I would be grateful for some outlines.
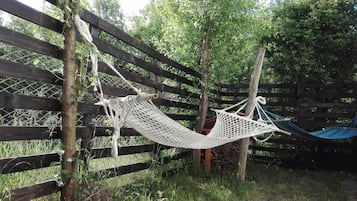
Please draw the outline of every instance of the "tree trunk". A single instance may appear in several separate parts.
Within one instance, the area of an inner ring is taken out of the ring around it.
[[[202,50],[200,62],[201,70],[201,93],[199,111],[196,121],[195,131],[199,133],[201,133],[203,129],[205,121],[207,115],[208,105],[208,96],[206,86],[207,85],[209,72],[208,73],[209,53],[210,36],[213,26],[213,22],[210,22],[207,27],[207,31],[204,33],[206,34],[203,41],[202,46]],[[201,150],[195,150],[194,153],[194,159],[199,166],[201,162]]]
[[[71,16],[78,12],[79,3],[72,2],[72,0],[64,0],[64,18],[67,23],[65,26],[64,35],[65,36],[64,43],[64,65],[63,76],[64,80],[62,88],[61,105],[62,103],[62,136],[61,140],[64,151],[62,158],[62,175],[61,175],[64,185],[61,192],[61,201],[70,201],[74,200],[74,191],[77,181],[77,180],[74,176],[78,168],[77,166],[76,143],[76,125],[77,107],[78,103],[75,95],[79,93],[76,84],[76,76],[77,72],[75,64],[75,52],[76,32],[76,28]],[[72,12],[67,9],[65,8],[72,8]]]
[[[213,22],[210,22],[207,27],[207,31],[206,31],[202,46],[202,51],[200,64],[201,66],[201,95],[199,111],[199,116],[197,117],[197,121],[195,129],[195,131],[200,133],[203,129],[205,120],[207,115],[208,105],[208,95],[206,87],[208,81],[209,71],[208,73],[209,55],[210,35],[213,28]]]
[[[260,76],[265,52],[265,49],[260,48],[257,57],[256,61],[251,78],[249,88],[248,102],[245,111],[246,115],[250,114],[248,113],[253,110],[255,106],[255,102],[257,94]],[[240,151],[239,156],[238,169],[237,176],[238,180],[243,181],[245,180],[246,171],[247,155],[249,143],[249,138],[244,138],[239,141]],[[250,119],[253,116],[249,116]]]

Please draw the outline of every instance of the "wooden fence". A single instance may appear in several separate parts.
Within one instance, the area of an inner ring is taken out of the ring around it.
[[[199,100],[199,92],[196,88],[200,74],[168,58],[107,22],[99,18],[86,10],[82,11],[81,18],[89,23],[95,43],[100,51],[104,53],[116,63],[118,71],[137,86],[147,91],[160,93],[163,98],[155,102],[159,106],[163,107],[170,117],[176,120],[191,122],[196,119]],[[0,58],[0,77],[2,81],[0,85],[0,141],[3,145],[16,146],[20,142],[57,140],[61,138],[61,130],[59,125],[49,126],[45,123],[49,118],[48,113],[59,115],[61,108],[59,98],[62,81],[60,73],[46,69],[39,68],[36,62],[28,63],[17,60],[9,60]],[[91,142],[94,138],[106,137],[110,136],[111,127],[105,124],[104,115],[102,108],[93,104],[95,101],[92,95],[87,95],[79,104],[78,112],[77,133],[80,150],[84,159],[89,158],[93,160],[110,157],[110,147],[92,147]],[[0,44],[3,49],[1,55],[7,54],[11,51],[18,51],[33,54],[37,57],[46,57],[50,61],[61,61],[63,57],[63,50],[60,44],[53,44],[7,27],[0,27]],[[60,154],[51,152],[31,155],[16,155],[8,157],[0,156],[0,177],[13,174],[16,178],[24,171],[30,174],[36,174],[36,170],[40,170],[50,167],[60,161]],[[4,12],[17,17],[34,26],[38,26],[50,33],[56,38],[62,38],[63,22],[46,14],[31,8],[17,1],[0,1],[0,9]],[[12,200],[29,200],[58,192],[59,188],[54,178],[26,186],[19,186],[10,189]],[[151,166],[151,162],[149,160],[136,163],[101,169],[90,169],[93,173],[113,177],[146,169]],[[134,154],[157,153],[160,146],[148,142],[127,146],[121,146],[119,152],[120,156]],[[106,95],[117,96],[124,96],[134,92],[122,88],[115,83],[104,84],[103,89]],[[122,137],[138,142],[142,141],[138,133],[127,127],[121,131]],[[189,152],[183,150],[172,156],[167,155],[162,159],[163,164],[189,156]],[[99,63],[99,71],[101,76],[115,80],[115,76],[105,64]],[[18,120],[22,118],[26,121],[30,121],[31,116],[21,117],[21,114],[31,114],[35,113],[38,118],[45,118],[32,124]],[[40,87],[43,91],[34,94],[28,93],[28,86]],[[103,35],[108,36],[117,42],[118,46],[112,45],[102,39]],[[24,90],[13,89],[17,83],[23,83]],[[54,89],[58,92],[50,94],[46,89]],[[51,4],[56,5],[56,0],[47,0]],[[161,147],[160,150],[172,149],[169,147]]]
[[[291,118],[293,122],[302,128],[308,131],[320,130],[325,127],[334,125],[338,122],[352,120],[357,111],[357,83],[347,84],[331,84],[327,85],[317,84],[308,84],[301,83],[297,84],[260,84],[258,94],[259,95],[267,98],[267,104],[265,108],[272,112]],[[251,151],[250,158],[259,161],[283,165],[291,167],[340,169],[356,170],[357,166],[354,161],[357,159],[357,142],[356,138],[347,140],[333,141],[324,140],[316,142],[304,141],[289,137],[277,135],[265,143],[257,143],[253,141],[250,147]],[[220,100],[220,104],[225,105],[229,105],[247,97],[248,84],[229,85],[221,84],[215,93]]]
[[[26,58],[18,57],[13,60],[0,57],[0,116],[1,120],[0,135],[0,141],[3,145],[16,146],[20,142],[57,140],[61,138],[61,130],[58,124],[48,126],[48,120],[60,113],[61,109],[60,103],[61,75],[58,71],[38,67],[36,58],[45,57],[54,62],[63,60],[63,51],[61,44],[51,43],[15,30],[8,27],[0,27],[0,42],[1,56],[15,50],[29,54],[34,54],[35,60],[29,63]],[[200,74],[168,58],[107,22],[84,9],[80,16],[90,25],[94,41],[100,51],[104,53],[114,61],[119,72],[139,87],[147,91],[160,93],[163,98],[155,103],[164,109],[171,118],[190,124],[196,119],[200,95],[197,87]],[[259,94],[268,98],[268,109],[282,115],[292,117],[299,125],[308,130],[318,129],[339,120],[352,118],[357,109],[356,105],[357,85],[331,85],[327,86],[309,85],[268,84],[261,85]],[[308,158],[310,161],[315,159],[312,154],[324,150],[330,150],[324,153],[338,153],[351,158],[356,149],[355,143],[338,142],[315,145],[287,138],[274,138],[269,143],[252,145],[253,150],[251,157],[255,159],[282,162],[284,158],[280,156],[286,153],[293,153],[284,159]],[[111,135],[106,131],[113,129],[102,120],[104,115],[102,108],[93,104],[95,101],[92,95],[87,95],[81,101],[78,108],[77,137],[84,161],[88,158],[99,160],[110,156],[110,147],[95,147],[91,145],[91,141],[99,137],[107,137]],[[16,177],[23,172],[34,174],[60,161],[60,154],[53,152],[48,152],[29,155],[14,155],[7,157],[0,156],[1,178],[12,174]],[[0,1],[0,9],[4,12],[8,13],[51,33],[56,38],[62,38],[63,23],[62,21],[33,9],[17,1]],[[59,188],[55,179],[50,179],[26,186],[20,186],[10,189],[13,200],[29,200],[58,192]],[[221,84],[215,94],[214,102],[221,106],[234,103],[238,100],[247,97],[248,85],[225,85]],[[151,161],[145,161],[101,169],[89,169],[95,174],[113,177],[146,169],[151,166]],[[151,143],[138,144],[120,147],[119,155],[154,153],[158,152],[158,146]],[[107,95],[122,96],[133,93],[114,82],[108,82],[102,87]],[[122,131],[123,141],[127,138],[136,142],[142,141],[138,133],[128,127]],[[101,76],[115,80],[115,76],[105,64],[99,63],[99,69]],[[164,156],[163,164],[189,156],[188,152],[183,151],[172,156]],[[118,44],[108,43],[103,36],[108,36]],[[42,121],[30,119],[33,114]],[[55,0],[46,0],[51,4],[56,4]],[[42,89],[31,94],[30,90]],[[163,146],[160,150],[171,149]],[[23,83],[19,90],[18,83]]]

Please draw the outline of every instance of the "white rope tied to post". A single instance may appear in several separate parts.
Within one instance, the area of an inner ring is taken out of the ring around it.
[[[91,58],[94,58],[94,62],[92,59],[92,63],[96,63],[94,69],[92,66],[92,74],[97,77],[93,79],[98,81],[98,59],[95,57],[98,57],[118,76],[132,89],[138,94],[140,94],[141,93],[139,89],[138,89],[134,86],[107,60],[99,51],[96,46],[93,42],[93,39],[90,33],[88,25],[77,15],[74,16],[75,20],[74,20],[78,30],[81,35],[90,46],[91,44],[92,49],[91,54]],[[98,84],[98,82],[95,83]]]
[[[112,138],[112,156],[117,158],[118,154],[118,146],[117,142],[120,136],[120,129],[124,124],[127,116],[130,112],[130,110],[128,111],[123,110],[121,113],[117,113],[109,108],[108,100],[104,98],[104,95],[99,78],[98,69],[98,57],[112,70],[131,88],[141,97],[143,96],[141,92],[135,87],[113,66],[107,60],[99,51],[96,46],[93,42],[93,39],[90,33],[88,25],[77,15],[75,15],[74,18],[75,23],[79,32],[83,38],[91,47],[90,55],[92,63],[92,67],[91,72],[94,78],[91,84],[94,88],[94,91],[97,91],[99,87],[100,99],[98,104],[103,106],[106,116],[111,119],[111,121],[113,124],[114,130]]]

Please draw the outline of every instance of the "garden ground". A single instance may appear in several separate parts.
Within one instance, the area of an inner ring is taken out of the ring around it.
[[[238,182],[235,178],[235,174],[226,172],[224,174],[217,172],[209,176],[190,168],[179,171],[176,175],[163,179],[153,176],[125,186],[119,190],[112,188],[109,182],[107,186],[113,191],[113,200],[166,200],[185,201],[187,200],[200,201],[287,201],[351,201],[356,200],[357,179],[354,174],[340,171],[316,171],[289,169],[284,169],[273,166],[268,166],[249,163],[247,178],[245,182]]]

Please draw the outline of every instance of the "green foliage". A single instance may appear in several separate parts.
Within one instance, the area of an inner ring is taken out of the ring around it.
[[[119,2],[116,0],[94,0],[93,2],[93,6],[92,10],[95,11],[93,12],[105,20],[116,26],[121,29],[123,29],[125,26],[124,22],[124,18]]]
[[[279,4],[279,6],[273,10],[272,24],[263,41],[268,47],[269,66],[278,81],[285,82],[299,82],[303,81],[328,83],[335,82],[351,82],[356,74],[357,70],[357,60],[355,55],[357,54],[357,1],[353,0],[342,1],[306,0],[300,0],[298,1],[289,1]]]
[[[135,18],[133,36],[137,37],[169,57],[200,72],[200,62],[202,51],[202,42],[209,23],[213,23],[213,29],[210,38],[210,43],[209,68],[211,75],[210,80],[210,84],[214,84],[220,82],[239,82],[250,79],[250,67],[253,65],[259,37],[256,33],[260,31],[262,27],[260,21],[257,20],[261,14],[253,0],[240,1],[236,0],[212,1],[195,1],[185,0],[181,1],[159,0],[150,3],[143,12],[141,16]]]

